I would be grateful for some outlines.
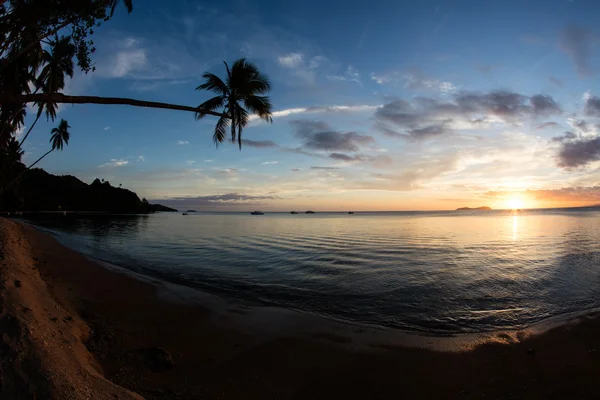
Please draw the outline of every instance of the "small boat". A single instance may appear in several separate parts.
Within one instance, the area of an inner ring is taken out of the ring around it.
[[[308,214],[315,214],[315,212],[310,210],[309,210],[304,213]]]
[[[183,212],[182,215],[190,215],[186,212]]]
[[[351,215],[355,213],[351,211],[349,211],[348,214],[352,214]]]
[[[295,211],[291,211],[293,212],[290,212],[290,214],[294,214],[294,215],[299,213]]]
[[[252,214],[250,215],[264,215],[264,213],[259,211],[254,211],[250,213]]]

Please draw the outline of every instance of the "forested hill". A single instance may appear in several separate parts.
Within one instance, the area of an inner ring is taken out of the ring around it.
[[[98,178],[88,185],[77,178],[69,175],[61,176],[53,175],[41,169],[34,169],[24,173],[18,184],[5,194],[0,208],[5,211],[78,211],[101,212],[130,214],[135,213],[148,213],[156,211],[177,211],[158,205],[153,205],[141,200],[135,193],[127,189],[111,186],[108,181],[101,182]]]

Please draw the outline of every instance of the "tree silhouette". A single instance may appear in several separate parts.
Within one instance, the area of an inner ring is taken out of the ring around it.
[[[70,134],[68,130],[70,127],[66,120],[62,119],[57,127],[52,129],[51,134],[50,143],[52,144],[51,149],[44,154],[33,163],[24,170],[1,190],[0,194],[4,193],[10,186],[20,179],[22,175],[32,168],[49,154],[55,150],[62,151],[64,146],[68,144],[70,138]]]
[[[213,139],[217,146],[225,140],[227,128],[230,127],[231,138],[232,142],[238,141],[240,151],[242,146],[242,130],[248,124],[250,112],[256,114],[262,119],[268,122],[272,122],[272,106],[268,97],[263,95],[270,91],[270,84],[268,78],[260,73],[256,66],[243,58],[234,62],[231,68],[224,62],[227,72],[226,83],[217,76],[207,72],[202,75],[206,81],[195,89],[198,90],[210,90],[218,95],[201,104],[198,108],[203,111],[196,112],[196,118],[201,119],[210,111],[222,109],[225,115],[220,117],[215,127]]]

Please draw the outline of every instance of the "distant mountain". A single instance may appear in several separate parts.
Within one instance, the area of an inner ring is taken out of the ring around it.
[[[33,169],[23,174],[19,182],[6,193],[0,204],[0,209],[7,211],[75,211],[102,212],[122,214],[145,214],[157,211],[177,211],[167,207],[149,204],[145,199],[141,200],[135,193],[127,189],[111,186],[109,182],[96,179],[89,185],[71,175],[57,176],[40,169]]]
[[[456,211],[483,211],[492,210],[491,208],[486,206],[482,206],[482,207],[473,208],[467,207],[457,208]]]

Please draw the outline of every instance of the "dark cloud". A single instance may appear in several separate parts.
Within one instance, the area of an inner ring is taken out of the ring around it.
[[[453,120],[447,120],[440,123],[426,126],[419,128],[412,129],[408,131],[408,136],[413,139],[417,140],[421,140],[443,135],[449,133],[450,129],[446,126]]]
[[[585,102],[584,111],[586,115],[596,117],[600,117],[600,98],[596,96],[589,96]]]
[[[581,138],[569,141],[565,137],[561,142],[561,147],[558,154],[558,166],[568,169],[582,167],[593,161],[600,160],[600,137],[595,137],[593,138]]]
[[[538,94],[531,97],[530,100],[531,104],[533,107],[533,113],[538,116],[543,115],[552,115],[561,113],[561,109],[559,106],[551,96]]]
[[[337,160],[351,162],[349,161],[354,161],[357,159],[353,156],[347,155],[348,154],[338,153],[332,153],[328,156],[331,158]]]
[[[336,170],[341,169],[338,167],[333,167],[315,166],[311,166],[310,169],[315,170]]]
[[[302,170],[301,169],[295,168],[290,171],[294,172],[298,172]]]
[[[333,130],[326,124],[322,122],[299,120],[289,122],[294,128],[294,132],[297,137],[303,140],[303,148],[319,151],[329,151],[356,152],[362,147],[367,146],[371,146],[375,144],[375,139],[371,136],[361,135],[355,132],[349,132],[345,133]]]
[[[577,135],[575,133],[568,131],[570,132],[566,132],[561,136],[556,137],[552,138],[552,141],[562,143],[567,141],[572,140],[577,138]]]
[[[403,137],[411,139],[427,139],[451,133],[453,123],[469,124],[475,127],[484,126],[494,119],[500,119],[507,123],[516,123],[528,118],[561,114],[561,108],[551,96],[539,94],[531,97],[508,91],[494,91],[489,93],[467,92],[459,93],[448,100],[441,101],[433,98],[419,97],[414,98],[410,101],[399,99],[393,100],[378,109],[374,115],[375,127],[386,135],[393,137]]]
[[[205,196],[179,197],[164,199],[154,199],[150,202],[157,203],[180,209],[186,209],[191,208],[200,210],[229,209],[243,209],[248,206],[263,205],[264,201],[281,199],[280,197],[272,195],[264,196],[259,196],[247,195],[236,193],[228,193],[228,194]]]
[[[563,80],[553,76],[548,77],[549,81],[559,87],[561,87],[564,85],[564,81]]]
[[[257,148],[275,148],[279,147],[277,144],[272,141],[255,141],[247,139],[242,140],[244,146],[247,146]]]
[[[575,25],[572,25],[563,30],[560,37],[559,42],[561,49],[571,57],[575,65],[577,71],[580,76],[591,75],[590,59],[592,54],[591,46],[595,36],[588,30]]]
[[[590,131],[590,128],[585,120],[581,120],[581,119],[573,122],[573,127],[576,128],[582,132],[586,133]]]
[[[550,121],[539,125],[534,129],[539,130],[549,128],[551,128],[559,126],[559,124],[555,122]]]

